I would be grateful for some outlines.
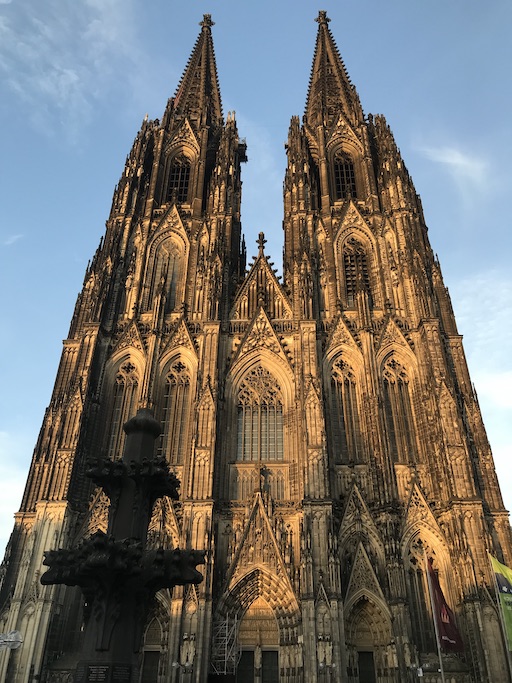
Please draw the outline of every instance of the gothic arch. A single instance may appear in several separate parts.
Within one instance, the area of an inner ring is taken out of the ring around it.
[[[281,641],[287,637],[298,637],[301,620],[301,612],[294,593],[288,584],[275,574],[268,571],[263,567],[253,567],[231,585],[221,598],[218,608],[218,614],[236,616],[240,620],[252,603],[258,598],[263,597],[272,610],[278,624]]]
[[[159,360],[158,368],[159,376],[163,377],[173,363],[181,359],[187,365],[195,380],[197,373],[198,359],[195,350],[187,346],[179,345],[165,351]]]
[[[125,348],[110,359],[105,368],[105,373],[102,383],[103,407],[103,444],[108,456],[113,459],[121,458],[124,449],[125,435],[123,429],[124,424],[136,414],[139,404],[141,389],[141,384],[144,374],[145,360],[139,350],[133,348],[127,349]],[[107,426],[110,431],[106,432]]]
[[[174,224],[158,232],[150,244],[148,250],[148,256],[144,280],[145,286],[142,296],[142,311],[151,310],[156,296],[161,293],[166,295],[165,312],[170,313],[178,307],[184,299],[185,277],[186,266],[188,261],[189,243],[188,239],[182,234],[182,230],[176,230],[176,225]]]
[[[360,419],[362,402],[362,360],[359,354],[354,352],[350,347],[342,346],[329,354],[329,362],[324,362],[325,382],[328,399],[328,417],[327,426],[331,433],[331,437],[328,442],[336,447],[336,453],[331,454],[336,462],[363,462],[365,453],[362,426]]]
[[[403,536],[401,546],[402,561],[404,566],[407,592],[414,639],[419,650],[425,652],[435,650],[435,637],[431,611],[429,589],[426,574],[426,558],[433,559],[434,570],[438,573],[439,580],[444,596],[450,607],[454,607],[455,603],[452,574],[453,570],[446,544],[441,532],[434,529],[432,525],[417,523],[409,528]]]
[[[393,640],[392,623],[388,607],[380,598],[372,593],[362,592],[347,610],[345,618],[345,635],[348,652],[348,662],[349,670],[356,671],[363,671],[363,661],[370,662],[370,666],[374,671],[381,673],[373,680],[396,680],[393,671],[397,666]],[[381,678],[382,671],[389,671],[390,678]]]
[[[361,531],[361,520],[354,521],[340,533],[339,556],[342,568],[342,580],[344,591],[347,589],[350,577],[360,544],[370,559],[376,575],[380,581],[385,574],[386,560],[382,540],[378,535],[375,528],[368,524],[364,524],[364,531]]]
[[[199,151],[198,147],[192,142],[193,134],[190,128],[184,132],[189,139],[183,139],[183,136],[173,144],[169,145],[165,151],[165,156],[164,169],[162,181],[161,203],[166,204],[172,200],[173,190],[178,203],[189,203],[192,195],[192,190],[197,176]],[[185,176],[179,172],[176,176],[176,168],[180,166],[185,170]],[[187,123],[183,125],[188,127]]]
[[[422,451],[418,438],[417,391],[417,364],[412,353],[404,352],[404,347],[400,347],[399,351],[391,350],[387,346],[388,353],[381,358],[379,365],[379,374],[383,407],[383,418],[385,422],[389,455],[394,463],[411,464],[421,459]],[[401,360],[404,358],[414,358],[411,372],[411,365]]]
[[[364,359],[361,351],[356,346],[345,343],[339,343],[330,347],[324,358],[324,362],[323,364],[325,376],[329,379],[333,365],[339,357],[343,357],[349,363],[356,373],[358,380],[362,378],[362,374],[364,371]]]
[[[156,404],[160,407],[156,416],[162,426],[162,433],[157,443],[157,453],[168,460],[171,464],[180,465],[184,463],[190,451],[193,425],[193,404],[195,397],[197,358],[194,363],[190,362],[191,353],[180,353],[181,349],[174,349],[167,361],[163,367],[155,394],[159,397]]]
[[[377,251],[374,239],[367,230],[363,229],[362,225],[351,225],[350,227],[340,230],[335,240],[335,256],[338,275],[338,290],[337,295],[346,308],[353,308],[355,304],[355,295],[358,287],[362,287],[368,294],[370,305],[380,300],[380,284],[377,274]]]
[[[108,361],[105,367],[105,372],[103,382],[111,382],[115,377],[115,376],[122,364],[129,362],[134,365],[140,377],[143,377],[146,364],[146,358],[142,349],[139,349],[133,346],[125,347],[114,352]]]
[[[140,683],[152,683],[156,680],[160,680],[160,675],[165,676],[168,672],[169,662],[166,657],[162,655],[167,651],[169,643],[170,617],[170,606],[167,597],[162,590],[156,594],[152,609],[151,609],[143,631],[142,658],[140,676]]]
[[[258,348],[243,354],[238,358],[238,362],[232,367],[226,382],[226,391],[231,397],[235,398],[241,383],[248,372],[257,365],[260,365],[267,370],[270,374],[274,376],[280,387],[283,397],[284,404],[288,410],[293,406],[295,399],[295,382],[288,362],[278,355],[264,348]]]

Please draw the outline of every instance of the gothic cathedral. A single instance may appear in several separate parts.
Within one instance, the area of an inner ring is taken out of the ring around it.
[[[0,680],[10,683],[69,683],[75,665],[84,617],[80,590],[40,584],[44,550],[75,546],[106,524],[108,500],[85,476],[87,458],[101,453],[118,460],[124,445],[123,424],[141,407],[150,408],[161,425],[158,454],[166,457],[182,484],[176,504],[164,497],[155,504],[147,542],[152,547],[205,549],[202,584],[158,593],[143,632],[138,683],[241,681],[248,683],[404,683],[441,681],[426,567],[430,560],[464,643],[464,651],[443,653],[444,670],[452,683],[501,683],[510,680],[486,551],[512,566],[511,531],[440,265],[430,247],[420,201],[384,116],[365,116],[329,28],[327,14],[321,11],[304,118],[291,118],[284,183],[284,259],[281,277],[276,276],[261,233],[249,267],[241,231],[241,166],[248,158],[232,112],[223,117],[209,14],[203,17],[200,33],[174,97],[168,101],[162,120],[143,120],[115,192],[105,234],[85,274],[63,351],[54,389],[36,445],[25,491],[3,566],[0,611],[0,632],[20,631],[25,641],[19,649],[0,652]]]

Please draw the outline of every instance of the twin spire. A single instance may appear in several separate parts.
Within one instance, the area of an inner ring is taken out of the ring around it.
[[[220,125],[223,119],[222,107],[211,28],[214,24],[210,14],[204,14],[202,22],[200,22],[201,30],[178,87],[174,99],[174,108],[177,113],[187,116],[189,120],[210,125]]]
[[[316,20],[319,24],[305,111],[305,120],[310,126],[331,125],[341,113],[355,126],[362,116],[362,110],[357,93],[349,78],[347,71],[328,26],[330,21],[325,11],[320,11]]]
[[[322,9],[316,19],[319,24],[305,111],[305,120],[312,126],[329,124],[342,113],[351,122],[356,124],[362,114],[361,107],[356,91],[351,82],[334,40],[328,27],[329,19]],[[202,122],[205,115],[207,125],[220,125],[223,119],[222,108],[211,29],[214,24],[210,14],[205,14],[200,24],[201,30],[176,92],[174,100],[174,108],[178,114],[186,115],[191,121]]]

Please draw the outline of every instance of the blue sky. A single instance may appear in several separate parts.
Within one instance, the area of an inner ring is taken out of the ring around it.
[[[267,251],[280,268],[282,249],[282,186],[285,164],[284,144],[291,115],[303,113],[313,54],[319,9],[327,10],[332,31],[366,113],[385,114],[423,202],[432,247],[438,254],[452,299],[502,485],[506,506],[512,509],[512,343],[512,288],[510,211],[512,139],[511,126],[512,3],[508,0],[344,0],[257,2],[226,0],[179,2],[172,0],[0,0],[0,289],[4,322],[0,342],[0,487],[0,554],[12,527],[14,512],[18,509],[34,444],[51,394],[61,350],[86,266],[102,236],[115,184],[144,115],[160,117],[179,80],[197,36],[203,12],[210,12],[215,23],[213,32],[224,112],[235,110],[240,134],[247,138],[249,162],[244,168],[242,219],[250,256],[258,251],[254,242],[260,229],[267,235]]]

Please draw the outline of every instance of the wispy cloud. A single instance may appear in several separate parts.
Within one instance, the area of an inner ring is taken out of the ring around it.
[[[484,181],[487,163],[483,160],[471,156],[458,149],[451,147],[441,147],[437,148],[429,147],[425,147],[420,149],[428,159],[446,165],[453,173],[464,176],[473,182],[478,183]]]
[[[10,246],[17,242],[18,240],[22,239],[24,235],[22,234],[16,234],[8,236],[3,242],[3,246]]]
[[[50,0],[36,5],[28,0],[19,0],[0,20],[0,70],[4,75],[4,83],[18,98],[33,124],[49,133],[64,129],[70,138],[77,136],[83,126],[90,120],[94,105],[115,85],[114,74],[123,73],[129,78],[137,63],[136,23],[133,17],[132,0],[89,0],[64,6],[57,0]]]
[[[442,165],[455,183],[462,195],[464,200],[469,201],[477,194],[487,193],[489,184],[489,164],[487,160],[476,156],[454,146],[424,146],[417,146],[417,151],[430,161]]]
[[[488,370],[495,369],[502,372],[506,367],[512,368],[512,356],[510,345],[502,342],[512,338],[512,275],[499,269],[494,269],[475,273],[456,282],[450,288],[459,330],[468,340],[472,355],[478,363],[478,367]],[[492,347],[493,353],[488,352]]]

